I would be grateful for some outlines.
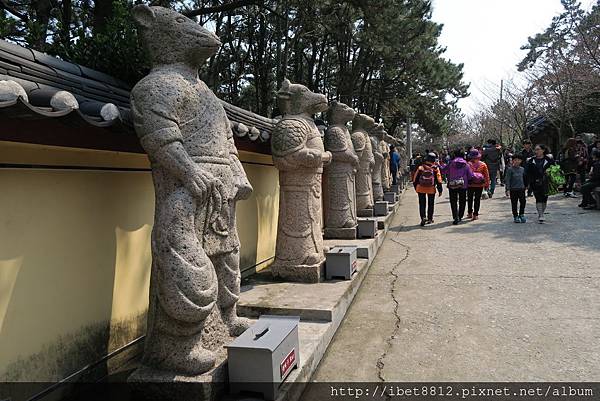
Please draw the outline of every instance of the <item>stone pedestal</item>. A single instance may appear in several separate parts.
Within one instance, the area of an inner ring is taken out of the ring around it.
[[[146,366],[139,367],[128,379],[128,382],[136,399],[140,399],[146,401],[220,401],[227,390],[227,385],[228,379],[225,359],[226,353],[223,357],[219,359],[217,366],[204,374],[197,376],[184,376],[175,374],[171,372],[156,370]]]
[[[357,225],[349,228],[325,228],[324,233],[324,238],[329,239],[355,239],[357,234]]]
[[[271,272],[274,278],[280,280],[285,281],[309,283],[317,283],[322,281],[324,277],[324,273],[325,259],[316,264],[306,265],[271,265]]]
[[[358,217],[373,217],[374,215],[373,208],[369,208],[367,209],[362,209],[357,212]]]

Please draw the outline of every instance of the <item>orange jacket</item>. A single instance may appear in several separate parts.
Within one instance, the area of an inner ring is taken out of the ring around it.
[[[477,163],[470,161],[469,160],[469,164],[474,174],[475,173],[479,173],[483,175],[485,179],[485,182],[480,184],[476,183],[469,183],[467,187],[474,188],[488,188],[490,185],[490,178],[488,166],[485,162],[480,161]]]
[[[417,193],[431,194],[435,194],[438,186],[441,190],[442,180],[441,174],[439,168],[431,163],[427,162],[419,166],[415,173],[414,177],[413,184]],[[436,182],[434,186],[430,187],[425,187],[419,184],[419,179],[420,173],[426,168],[433,169]]]

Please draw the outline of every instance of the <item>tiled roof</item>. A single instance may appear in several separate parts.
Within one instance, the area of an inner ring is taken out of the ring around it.
[[[77,128],[79,134],[85,134],[87,129],[95,132],[96,137],[101,136],[101,130],[122,135],[111,137],[115,140],[138,144],[130,151],[141,151],[133,130],[130,111],[129,96],[130,87],[125,83],[109,75],[4,41],[0,39],[0,81],[12,81],[17,83],[26,91],[24,96],[4,101],[0,98],[0,119],[13,122],[12,127],[18,127],[17,121],[38,120],[36,127],[40,127],[39,120],[46,120],[50,126],[57,127],[62,124],[69,129]],[[224,107],[232,124],[239,148],[270,154],[269,138],[276,121],[223,102]],[[21,133],[0,130],[0,140],[18,140]],[[121,149],[117,144],[115,149]]]

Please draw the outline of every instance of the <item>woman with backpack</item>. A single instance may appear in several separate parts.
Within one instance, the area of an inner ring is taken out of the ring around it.
[[[452,154],[453,158],[449,164],[444,167],[443,172],[447,177],[447,186],[449,190],[451,209],[452,209],[453,225],[457,225],[463,218],[466,206],[466,200],[468,185],[474,178],[473,172],[468,164],[463,157],[463,151],[459,149],[454,151]]]
[[[427,154],[423,163],[417,167],[414,177],[413,184],[419,198],[419,206],[421,221],[420,225],[423,226],[434,222],[433,217],[434,213],[435,197],[436,189],[440,197],[442,194],[442,179],[439,168],[435,163],[437,157],[435,153]]]
[[[549,179],[547,171],[554,164],[554,160],[548,156],[549,150],[546,145],[540,144],[534,148],[535,156],[527,161],[525,169],[527,180],[536,200],[536,207],[538,214],[538,222],[542,224],[545,220],[544,216],[547,205],[549,190]]]
[[[473,179],[468,182],[467,196],[468,210],[468,218],[474,220],[478,220],[481,198],[484,188],[488,188],[490,184],[490,180],[489,171],[486,163],[481,161],[481,154],[478,150],[474,149],[469,152],[468,158],[469,160],[469,165],[473,173]]]

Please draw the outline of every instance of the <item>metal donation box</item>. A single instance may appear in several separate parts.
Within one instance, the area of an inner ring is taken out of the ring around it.
[[[365,238],[376,238],[378,228],[376,219],[362,218],[358,220],[357,235],[358,239]]]
[[[384,201],[387,201],[388,203],[393,205],[394,204],[398,201],[398,195],[395,193],[397,192],[385,192],[384,195]]]
[[[298,325],[300,317],[262,315],[258,321],[226,347],[228,352],[228,363],[230,390],[234,395],[244,391],[261,393],[266,400],[272,400],[276,398],[279,386],[294,368],[300,366]]]
[[[384,201],[376,201],[374,205],[374,215],[377,216],[387,216],[388,212],[388,202]]]
[[[326,279],[330,280],[334,277],[342,277],[347,280],[350,280],[353,273],[356,272],[357,266],[357,246],[340,246],[339,247],[335,247],[326,253]]]

